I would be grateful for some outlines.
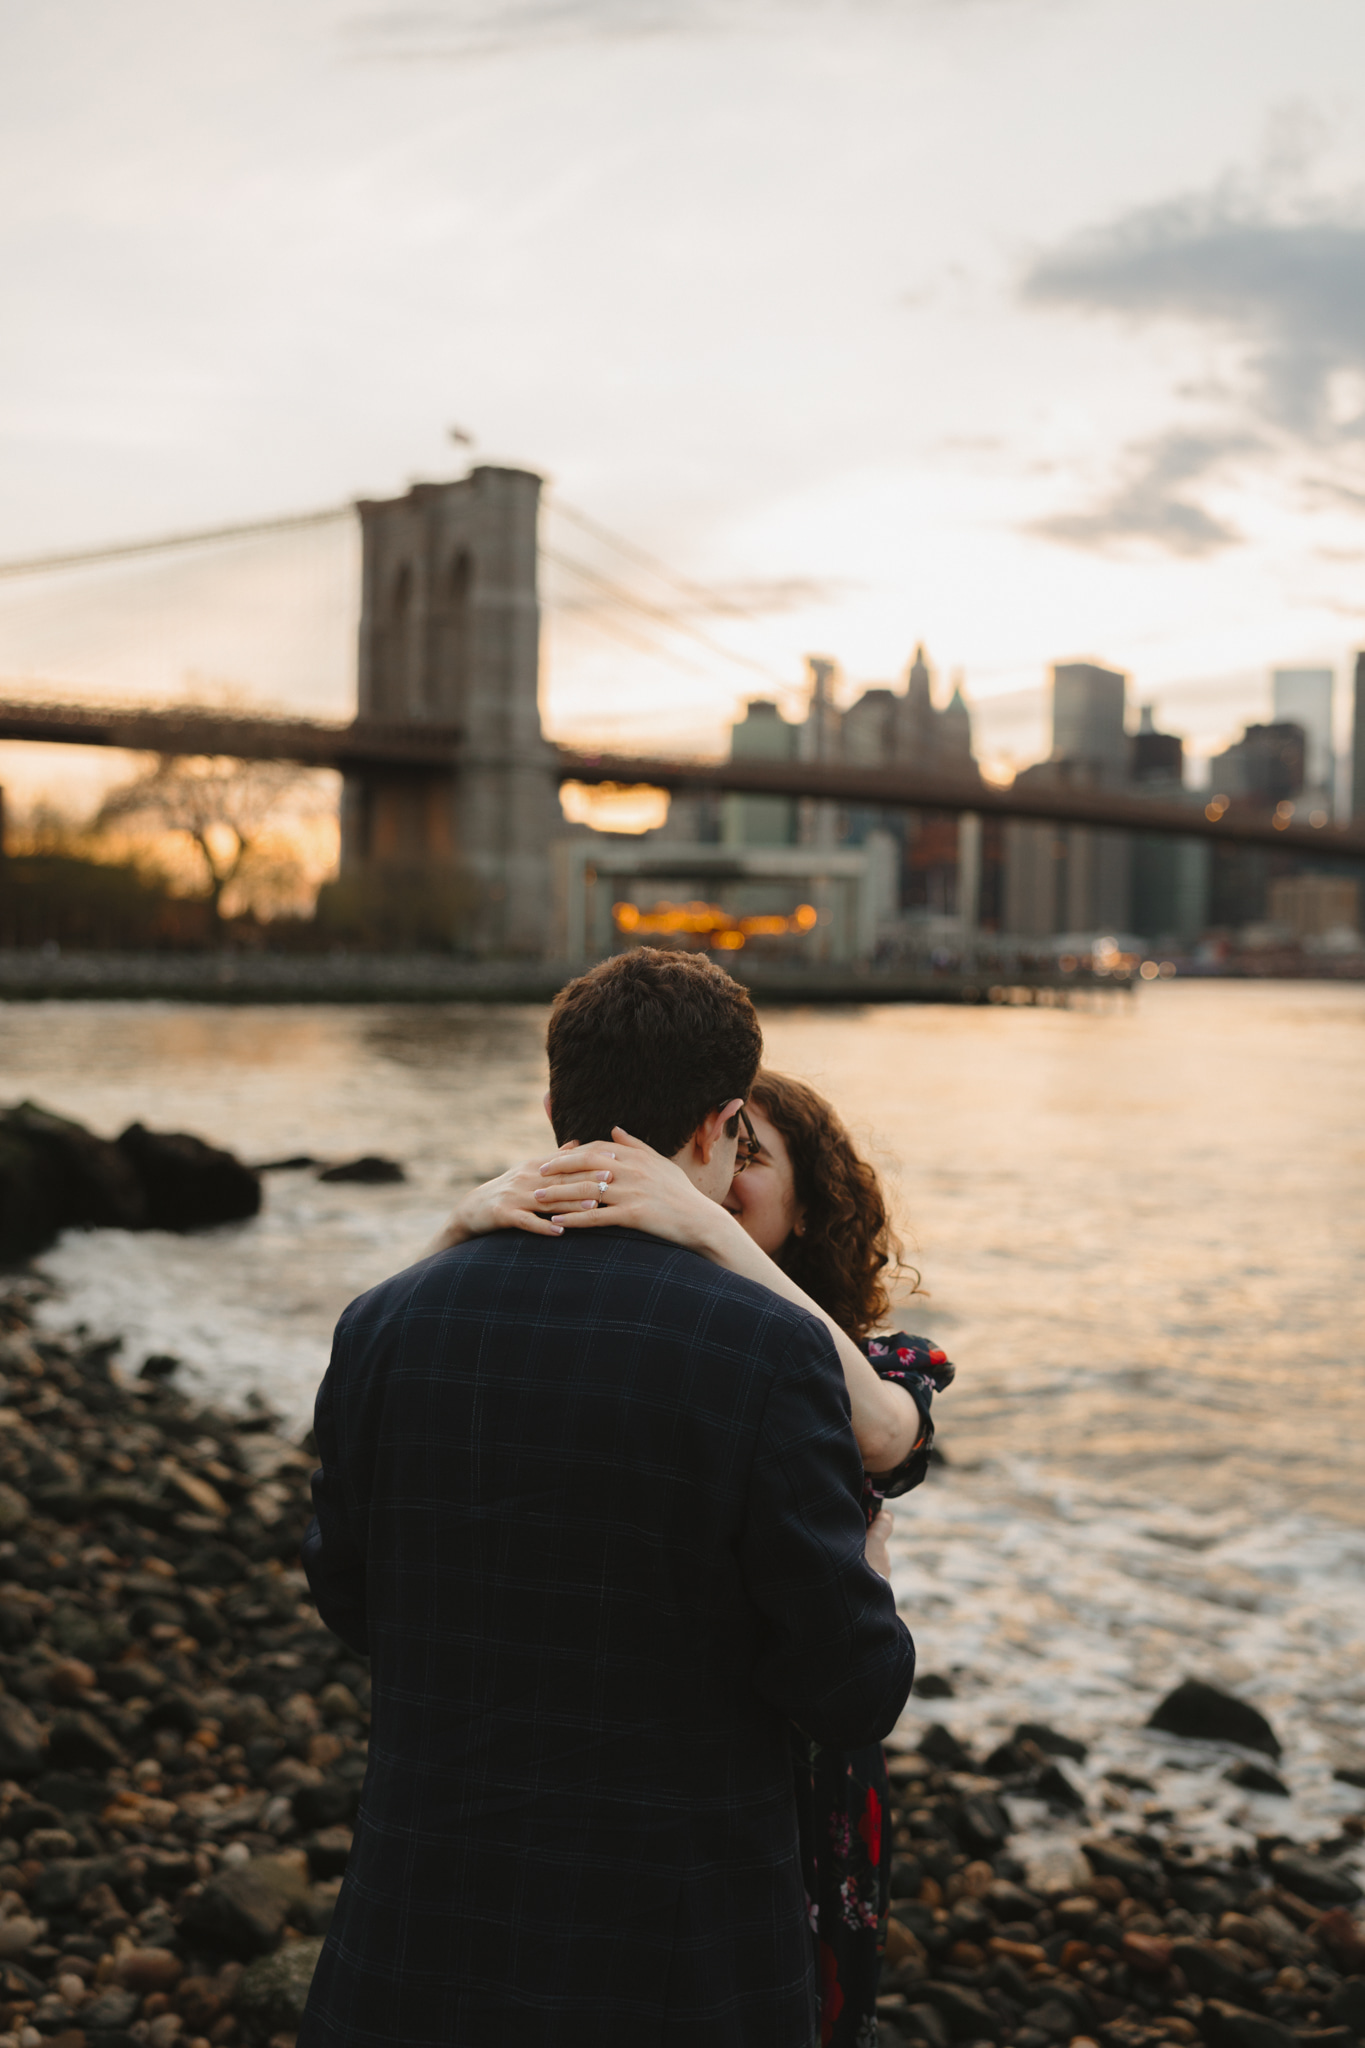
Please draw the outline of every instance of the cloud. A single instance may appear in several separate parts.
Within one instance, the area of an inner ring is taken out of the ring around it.
[[[1207,196],[1183,199],[1135,212],[1037,259],[1023,281],[1025,302],[1128,317],[1134,321],[1173,320],[1213,330],[1245,346],[1265,413],[1276,423],[1301,436],[1330,439],[1365,423],[1333,419],[1331,381],[1338,370],[1365,371],[1365,210],[1357,203],[1297,208],[1294,215],[1278,214],[1273,198],[1242,195],[1231,185]]]
[[[714,25],[718,19],[705,4],[692,6],[688,0],[498,0],[493,6],[476,0],[450,0],[452,4],[382,9],[354,15],[342,25],[348,54],[361,60],[384,62],[461,62],[496,56],[539,44],[556,44],[587,39],[632,40]]]
[[[1025,530],[1049,540],[1095,552],[1112,552],[1131,543],[1149,543],[1170,554],[1188,558],[1204,556],[1239,542],[1240,534],[1192,499],[1182,487],[1210,476],[1235,456],[1252,452],[1258,445],[1253,436],[1242,434],[1211,435],[1177,430],[1129,449],[1124,472],[1113,489],[1087,510],[1053,515],[1030,523]]]
[[[1297,125],[1255,181],[1228,179],[1213,191],[1131,211],[1036,257],[1021,282],[1024,303],[1147,324],[1159,321],[1182,325],[1231,344],[1241,362],[1234,375],[1184,381],[1175,395],[1206,408],[1199,426],[1174,429],[1124,450],[1117,482],[1090,508],[1037,521],[1030,530],[1064,544],[1100,549],[1142,539],[1178,556],[1197,557],[1238,542],[1237,532],[1200,503],[1192,488],[1237,457],[1256,453],[1283,469],[1332,455],[1344,459],[1365,444],[1365,205],[1358,196],[1330,199],[1305,197],[1302,182],[1308,144]],[[1360,496],[1341,481],[1316,487],[1344,504]]]

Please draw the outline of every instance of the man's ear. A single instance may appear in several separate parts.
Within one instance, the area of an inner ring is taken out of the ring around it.
[[[700,1164],[709,1165],[716,1145],[723,1133],[727,1124],[733,1119],[743,1100],[738,1098],[711,1111],[693,1134],[692,1143]]]

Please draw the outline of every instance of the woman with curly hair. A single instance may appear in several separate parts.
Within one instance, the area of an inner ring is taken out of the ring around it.
[[[921,1337],[876,1334],[890,1310],[888,1280],[900,1255],[877,1174],[861,1157],[833,1107],[802,1081],[763,1070],[752,1087],[737,1171],[723,1208],[700,1193],[679,1167],[618,1128],[609,1144],[565,1145],[550,1161],[519,1167],[471,1192],[457,1208],[432,1251],[493,1230],[515,1227],[539,1232],[611,1226],[635,1228],[691,1249],[805,1307],[828,1326],[843,1365],[855,1437],[863,1457],[868,1562],[888,1578],[891,1516],[882,1501],[908,1491],[925,1477],[932,1443],[931,1395],[949,1385],[954,1373],[943,1352]],[[880,1745],[849,1751],[822,1746],[793,1729],[794,1770],[810,1922],[817,1945],[822,2048],[871,2048],[877,2038],[875,2003],[887,1912],[890,1859],[887,1774]]]

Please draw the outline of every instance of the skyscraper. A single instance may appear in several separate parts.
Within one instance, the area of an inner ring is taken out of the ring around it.
[[[1325,807],[1331,810],[1334,776],[1333,711],[1334,675],[1330,668],[1275,669],[1272,674],[1274,721],[1293,722],[1302,727],[1307,741],[1303,785],[1307,794],[1325,799]]]
[[[1126,676],[1087,661],[1053,666],[1053,759],[1089,763],[1098,773],[1097,780],[1120,782],[1127,776],[1129,744],[1125,728]]]

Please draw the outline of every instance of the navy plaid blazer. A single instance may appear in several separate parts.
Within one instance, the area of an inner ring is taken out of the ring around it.
[[[822,1323],[758,1286],[645,1234],[612,1228],[561,1239],[503,1232],[437,1255],[359,1298],[342,1316],[315,1413],[320,1458],[304,1561],[324,1621],[373,1662],[370,1760],[350,1860],[298,2042],[306,2048],[808,2048],[815,2023],[812,1947],[799,1859],[788,1722],[827,1744],[863,1745],[888,1733],[910,1693],[915,1654],[888,1587],[865,1563],[861,1473],[838,1356]]]

